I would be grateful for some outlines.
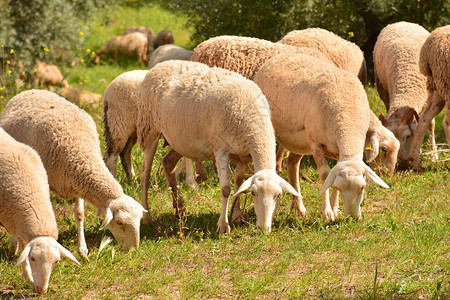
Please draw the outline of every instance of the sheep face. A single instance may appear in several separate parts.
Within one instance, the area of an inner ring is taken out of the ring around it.
[[[350,160],[348,161],[339,161],[336,165],[330,172],[322,188],[321,195],[331,186],[338,189],[341,192],[346,216],[351,216],[356,219],[359,219],[361,212],[361,208],[360,206],[363,200],[364,194],[364,189],[366,186],[366,178],[388,189],[388,185],[368,166],[361,161]]]
[[[76,259],[70,252],[70,251],[61,246],[53,237],[38,237],[28,243],[20,256],[16,265],[23,263],[24,277],[32,281],[36,292],[41,294],[46,292],[48,288],[49,280],[53,267],[62,257],[67,257],[79,265],[79,263]]]
[[[128,250],[134,247],[138,248],[140,240],[140,223],[144,212],[148,212],[139,203],[129,196],[123,195],[122,197],[111,201],[105,213],[105,218],[101,228],[102,229],[107,226],[114,236],[123,250]]]
[[[249,189],[252,193],[254,200],[254,206],[257,218],[256,225],[262,231],[268,233],[271,231],[272,218],[276,205],[277,200],[280,198],[282,191],[288,192],[296,196],[301,197],[301,195],[287,182],[272,170],[265,169],[259,171],[245,181],[241,186],[233,197],[234,198],[238,196],[243,192]]]
[[[380,173],[385,174],[391,175],[394,173],[397,160],[398,153],[400,148],[400,143],[395,137],[393,133],[387,129],[384,129],[381,135],[376,133],[376,137],[372,139],[372,147],[380,150],[375,152],[377,152],[376,157],[367,160],[372,168],[376,168]],[[366,157],[370,156],[366,152]]]

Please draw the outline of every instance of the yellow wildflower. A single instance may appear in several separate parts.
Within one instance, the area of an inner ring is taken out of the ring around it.
[[[14,53],[14,49],[11,49],[10,52],[10,54],[13,54]]]
[[[7,60],[6,63],[9,64],[11,63],[10,60]]]
[[[34,73],[37,73],[37,68],[34,68],[33,72],[34,70]]]
[[[348,34],[349,38],[354,37],[354,33],[352,32],[348,32]]]
[[[4,45],[2,43],[1,48],[4,48]]]
[[[95,51],[93,51],[91,53],[93,57],[95,55]]]
[[[8,74],[12,74],[12,70],[9,69],[7,72]]]
[[[48,47],[44,47],[43,49],[45,52],[49,52],[50,51]]]
[[[91,49],[87,48],[86,51],[88,53],[92,52],[91,51]]]
[[[24,76],[26,75],[25,72],[22,72],[21,75]]]
[[[83,36],[84,34],[85,33],[81,31],[79,32],[80,36]]]
[[[85,62],[84,59],[81,59],[80,62],[83,63]]]
[[[0,99],[4,99],[4,96],[2,95],[1,94]]]

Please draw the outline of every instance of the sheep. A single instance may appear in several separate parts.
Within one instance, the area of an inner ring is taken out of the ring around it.
[[[167,29],[164,29],[159,32],[153,42],[153,47],[155,51],[158,47],[159,47],[166,44],[174,44],[174,39],[173,35],[171,31]]]
[[[84,199],[90,202],[97,207],[99,216],[105,217],[100,230],[108,227],[124,250],[139,245],[139,229],[140,221],[145,211],[140,204],[130,197],[124,194],[122,188],[108,170],[102,159],[99,140],[95,124],[91,116],[68,101],[54,93],[43,90],[28,90],[17,95],[10,100],[0,117],[0,126],[15,139],[30,146],[39,153],[47,172],[50,188],[62,199],[68,199],[77,198],[74,211],[78,227],[78,250],[81,255],[87,257],[88,251],[84,236]]]
[[[158,63],[169,60],[190,60],[191,56],[192,56],[193,52],[192,50],[187,50],[181,47],[171,44],[167,44],[159,47],[153,52],[150,58],[149,67],[150,68],[154,67]]]
[[[66,99],[67,99],[78,106],[80,106],[86,104],[90,104],[99,102],[102,98],[102,95],[80,88],[76,87],[64,87],[56,91],[56,93]]]
[[[122,165],[128,180],[131,180],[135,175],[131,159],[131,155],[132,149],[137,141],[136,129],[137,115],[136,90],[145,77],[148,71],[142,70],[136,70],[123,73],[114,79],[105,90],[103,99],[104,113],[104,136],[106,143],[106,149],[104,159],[106,165],[115,178],[116,176],[116,168],[118,156],[120,155]],[[192,170],[192,161],[188,160],[188,168],[190,172],[186,172],[186,183],[190,186],[195,186],[195,180]],[[200,174],[204,174],[206,171],[201,163],[197,163],[197,168]]]
[[[406,168],[408,165],[408,154],[410,150],[412,138],[417,128],[417,124],[420,114],[427,100],[426,77],[421,74],[419,70],[419,60],[420,50],[427,37],[429,36],[429,32],[419,25],[406,22],[398,22],[387,26],[380,32],[375,45],[373,54],[374,58],[374,68],[375,82],[378,92],[386,107],[387,112],[386,117],[381,115],[380,118],[384,126],[391,130],[400,142],[400,149],[398,155],[398,160],[399,168]],[[434,138],[432,138],[433,150],[435,147]]]
[[[449,64],[450,60],[450,24],[436,29],[429,35],[422,47],[420,53],[419,67],[421,72],[426,76],[427,80],[428,99],[424,110],[420,113],[418,126],[413,139],[408,157],[411,160],[413,169],[417,170],[421,169],[419,161],[419,157],[421,145],[425,132],[427,124],[446,106],[446,115],[442,122],[448,144],[450,148],[450,68]]]
[[[290,32],[279,41],[281,43],[299,47],[306,47],[316,49],[320,51],[332,62],[338,67],[348,71],[358,76],[363,85],[366,85],[367,79],[367,72],[366,63],[361,49],[355,44],[342,38],[330,31],[320,28],[309,28],[302,30],[295,30]]]
[[[49,90],[53,86],[59,85],[63,87],[69,87],[68,81],[64,79],[64,77],[59,69],[56,65],[49,65],[41,61],[37,63],[35,78],[34,83],[37,86],[43,86]]]
[[[222,207],[217,227],[222,232],[230,233],[227,213],[229,196],[231,191],[229,180],[229,158],[236,162],[235,186],[240,186],[233,197],[237,198],[248,189],[252,191],[257,218],[256,226],[265,232],[270,232],[272,218],[276,203],[275,199],[280,195],[283,190],[300,197],[299,193],[275,172],[275,138],[270,119],[270,112],[266,99],[256,84],[233,72],[219,68],[210,68],[203,64],[185,61],[172,60],[160,63],[150,70],[139,88],[139,95],[137,133],[139,142],[144,153],[144,160],[141,170],[142,199],[144,207],[148,208],[147,195],[151,167],[158,141],[163,135],[172,148],[162,160],[165,176],[172,191],[173,203],[178,216],[183,210],[183,199],[180,195],[174,171],[175,166],[181,155],[199,161],[215,159],[221,185]],[[241,184],[248,161],[253,162],[255,174]]]
[[[345,214],[359,219],[361,211],[360,205],[363,199],[366,178],[384,187],[388,187],[374,171],[362,161],[365,139],[369,126],[370,110],[363,86],[356,76],[347,71],[338,68],[330,62],[302,54],[295,55],[281,54],[268,61],[256,74],[254,80],[266,96],[271,108],[273,124],[278,141],[290,152],[287,162],[290,182],[299,192],[298,177],[299,164],[302,155],[312,154],[319,170],[320,179],[324,182],[321,192],[323,197],[322,214],[323,218],[332,221],[336,220],[338,213],[338,193],[342,193]],[[293,207],[303,216],[306,212],[301,198],[293,196]],[[338,160],[337,164],[329,172],[325,156]],[[331,197],[331,206],[328,191],[330,186],[334,187]]]
[[[30,147],[18,142],[0,128],[0,224],[13,236],[18,237],[23,250],[16,265],[23,264],[23,277],[33,283],[35,291],[39,293],[45,293],[48,288],[49,280],[54,264],[60,260],[61,256],[66,257],[79,265],[79,263],[69,250],[60,245],[57,241],[58,237],[58,230],[56,220],[50,200],[49,186],[47,180],[47,175],[38,154]]]
[[[252,80],[255,74],[263,65],[266,61],[275,56],[282,53],[305,53],[320,58],[327,59],[322,53],[313,49],[296,47],[279,43],[274,43],[264,40],[255,38],[231,36],[219,36],[200,43],[194,50],[191,61],[200,62],[212,67],[219,67],[237,72],[247,78]]]
[[[108,40],[96,54],[95,61],[98,64],[103,56],[107,54],[111,56],[115,59],[119,56],[131,56],[136,55],[138,58],[140,63],[148,63],[148,40],[146,35],[142,33],[138,32],[133,32],[128,34],[120,36],[116,36]]]
[[[125,35],[134,32],[138,32],[142,33],[146,35],[148,40],[148,54],[151,54],[154,50],[153,46],[153,42],[156,36],[154,32],[150,27],[146,26],[131,26],[127,27],[122,35]]]

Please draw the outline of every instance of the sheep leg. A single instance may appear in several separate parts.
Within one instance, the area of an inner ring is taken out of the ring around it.
[[[29,262],[29,258],[27,258],[23,261],[22,266],[22,274],[23,278],[24,278],[32,283],[34,282],[32,275],[32,272],[31,267]],[[22,252],[26,245],[24,241],[21,239],[19,239],[20,249]]]
[[[82,257],[87,258],[88,250],[87,245],[85,240],[84,229],[84,200],[80,198],[76,198],[74,210],[74,216],[76,220],[77,224],[77,233],[78,239],[77,244],[77,250]]]
[[[280,173],[282,169],[282,165],[284,153],[285,147],[280,144],[278,149],[276,153],[276,172]]]
[[[410,150],[408,157],[412,164],[413,169],[417,171],[421,169],[419,158],[421,147],[421,145],[427,129],[431,122],[434,117],[438,115],[445,105],[445,101],[441,98],[437,92],[429,93],[429,97],[426,105],[419,117],[419,121],[417,130],[415,131]]]
[[[219,179],[221,186],[222,202],[221,213],[217,225],[219,232],[230,234],[230,229],[228,221],[228,204],[229,198],[231,191],[231,186],[229,181],[230,175],[228,154],[221,150],[218,150],[215,154],[215,158]]]
[[[106,154],[104,160],[106,165],[110,172],[114,177],[115,178],[117,178],[117,170],[116,172],[117,161],[119,154],[117,153],[108,153],[110,154]]]
[[[339,191],[337,188],[333,188],[331,198],[331,207],[335,217],[337,219],[339,212]]]
[[[173,206],[175,210],[175,214],[177,218],[183,217],[184,212],[184,198],[180,195],[180,191],[177,179],[175,175],[175,170],[177,163],[181,158],[182,156],[173,149],[172,149],[163,157],[162,162],[163,168],[166,180],[171,190],[173,201]]]
[[[246,164],[242,164],[241,163],[237,164],[236,169],[234,173],[234,186],[236,192],[244,181],[245,177],[245,173],[248,169]],[[238,197],[234,200],[235,202],[231,217],[232,222],[235,223],[239,224],[242,222],[243,218],[242,213],[240,207],[240,197]]]
[[[389,111],[389,103],[390,105],[389,98],[389,94],[387,90],[385,89],[384,88],[380,82],[376,73],[376,71],[374,75],[375,79],[375,85],[381,100],[382,100],[385,105],[386,109],[386,111]]]
[[[124,148],[121,152],[120,155],[121,159],[121,163],[124,169],[127,178],[130,182],[135,176],[135,173],[133,168],[131,156],[132,152],[132,150],[137,141],[137,135],[135,131],[129,138]]]
[[[431,155],[431,159],[433,162],[437,162],[438,161],[438,157],[437,148],[435,140],[435,119],[434,117],[431,121],[430,126],[430,130],[431,132],[429,137],[429,141],[432,151]]]
[[[181,162],[175,170],[175,175],[177,178],[186,167],[186,160],[184,157]]]
[[[18,238],[14,237],[16,236],[11,235],[10,237],[11,241],[11,245],[10,254],[11,255],[13,256],[18,254],[19,250],[19,243]]]
[[[450,101],[447,101],[446,106],[446,114],[443,120],[443,126],[447,142],[447,143],[450,149]]]
[[[142,149],[144,154],[144,159],[141,168],[141,189],[142,205],[148,212],[144,214],[142,221],[144,224],[148,224],[151,221],[149,213],[148,198],[148,191],[150,180],[150,175],[153,161],[156,151],[159,139],[157,135],[149,144],[149,147]]]
[[[195,174],[194,175],[193,161],[190,159],[185,158],[186,166],[186,173],[185,182],[189,187],[194,188],[196,187]]]
[[[318,168],[320,180],[324,183],[329,174],[329,170],[323,149],[323,145],[311,144],[314,159]],[[323,194],[323,201],[321,209],[323,218],[332,222],[336,221],[335,220],[335,216],[330,204],[329,189],[327,189]]]
[[[292,186],[300,195],[299,176],[299,170],[300,162],[303,156],[290,152],[287,158],[287,169],[289,181]],[[292,195],[292,200],[291,209],[293,209],[301,216],[306,216],[306,209],[303,203],[302,197],[299,197]]]
[[[198,175],[197,179],[203,182],[207,180],[207,173],[206,169],[201,161],[195,161],[196,167],[196,172]]]

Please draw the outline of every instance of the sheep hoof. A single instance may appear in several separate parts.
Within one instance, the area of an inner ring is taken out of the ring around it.
[[[79,245],[77,248],[77,250],[81,257],[86,258],[84,259],[88,259],[88,249],[86,244],[82,245]]]
[[[230,225],[229,227],[228,223],[221,223],[219,222],[217,226],[217,231],[221,233],[230,234]]]
[[[322,216],[324,220],[328,221],[333,222],[335,221],[335,217],[334,213],[331,208],[329,208],[322,211]]]
[[[241,212],[240,209],[235,208],[232,215],[232,219],[231,217],[233,223],[236,224],[241,224],[243,220],[243,217]]]
[[[293,201],[291,207],[291,209],[295,211],[298,216],[303,217],[306,215],[306,210],[305,206],[301,203],[298,203],[298,201]]]

